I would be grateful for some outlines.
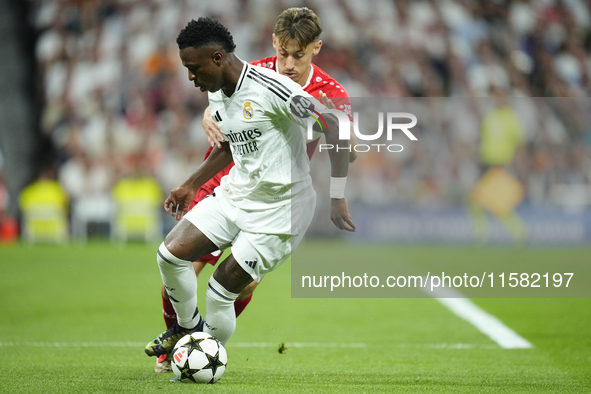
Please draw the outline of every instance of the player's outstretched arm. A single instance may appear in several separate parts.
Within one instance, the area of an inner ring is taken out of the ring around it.
[[[221,149],[221,142],[226,141],[219,127],[211,115],[211,111],[209,106],[205,109],[202,124],[205,131],[210,146],[216,146]]]
[[[198,189],[205,183],[230,164],[233,160],[229,144],[225,142],[221,144],[221,148],[214,147],[211,153],[208,157],[199,167],[195,173],[184,183],[180,186],[172,190],[170,194],[164,203],[164,210],[177,218],[175,220],[179,220],[188,212],[188,208]]]
[[[349,153],[349,163],[352,163],[357,159],[358,155],[357,151],[353,149],[356,147],[356,146],[358,142],[356,138],[353,130],[351,130],[350,138],[349,143],[352,148],[350,152]]]
[[[319,91],[323,104],[329,109],[336,109],[336,107],[332,100],[321,90]],[[357,152],[353,148],[349,153],[349,163],[353,163],[357,158],[358,156]],[[355,147],[357,144],[357,140],[355,137],[353,130],[351,130],[350,137],[351,138],[349,142],[351,147]]]
[[[327,144],[340,148],[329,150],[329,157],[331,164],[331,184],[330,188],[331,206],[330,216],[332,221],[338,228],[352,232],[357,229],[348,210],[348,205],[344,195],[345,184],[348,171],[349,158],[348,141],[339,139],[339,129],[338,122],[335,116],[328,114],[324,115],[328,128],[324,131]]]

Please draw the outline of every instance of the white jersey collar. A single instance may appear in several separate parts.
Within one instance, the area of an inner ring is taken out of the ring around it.
[[[307,88],[311,81],[315,70],[314,71],[314,67],[312,63],[310,63],[310,72],[308,78],[306,82],[302,88],[303,89],[305,90]]]
[[[241,59],[239,57],[239,60],[243,62],[243,67],[236,86],[235,92],[238,92],[240,89],[243,83],[245,78],[248,71],[249,64]]]

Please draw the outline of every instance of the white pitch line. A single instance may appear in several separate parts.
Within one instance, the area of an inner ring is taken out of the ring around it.
[[[371,347],[367,344],[363,343],[313,343],[291,342],[286,342],[285,346],[297,348],[364,348]],[[280,343],[260,342],[237,342],[235,343],[230,343],[229,346],[240,347],[277,347]]]
[[[0,342],[0,347],[55,347],[78,348],[82,348],[87,347],[91,348],[102,347],[142,347],[146,344],[139,342],[67,342],[53,341],[41,342],[25,341],[21,342],[15,341],[9,341],[5,342]]]
[[[413,344],[403,343],[381,344],[351,343],[314,343],[292,342],[286,342],[284,346],[295,348],[348,348],[355,349],[381,348],[385,347],[389,348],[412,349],[499,349],[494,345],[457,343],[447,343],[423,344],[417,343]],[[39,342],[25,341],[21,342],[17,341],[5,341],[0,343],[0,347],[42,347],[65,348],[96,348],[105,347],[128,348],[143,348],[145,344],[142,342],[65,342],[55,341]],[[281,344],[272,342],[231,342],[227,347],[258,348],[276,348]]]
[[[501,322],[499,319],[480,308],[455,289],[447,288],[436,288],[428,293],[458,316],[472,324],[479,330],[503,348],[508,349],[519,349],[534,348],[531,343]]]

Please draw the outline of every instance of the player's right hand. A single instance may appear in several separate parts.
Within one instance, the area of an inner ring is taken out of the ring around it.
[[[212,147],[217,145],[218,148],[221,148],[221,142],[226,141],[219,127],[213,118],[212,118],[210,109],[208,106],[204,112],[204,116],[202,121],[202,125],[205,131],[208,141]]]
[[[184,186],[180,186],[172,190],[170,194],[164,203],[164,208],[166,212],[171,214],[178,221],[188,212],[188,208],[194,197],[196,192],[195,190],[192,190]]]
[[[351,232],[355,232],[356,228],[355,224],[353,223],[351,215],[349,214],[347,200],[344,198],[341,199],[331,198],[331,205],[330,216],[331,220],[339,229],[346,230]]]

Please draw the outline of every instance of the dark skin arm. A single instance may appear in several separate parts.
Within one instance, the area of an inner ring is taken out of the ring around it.
[[[325,135],[327,143],[339,148],[329,150],[329,157],[331,164],[331,177],[346,177],[348,172],[349,156],[349,141],[339,139],[339,127],[337,118],[330,114],[323,114],[329,130],[321,130]],[[332,222],[340,229],[354,232],[356,229],[348,210],[348,205],[345,198],[337,199],[331,197],[331,208],[330,217]]]
[[[229,143],[225,142],[221,144],[221,148],[214,147],[209,156],[189,178],[189,179],[180,186],[172,190],[170,194],[164,203],[164,209],[178,220],[179,220],[188,212],[188,208],[194,197],[198,189],[209,180],[226,167],[233,161]]]
[[[331,109],[336,109],[335,105],[329,97],[321,90],[319,90],[319,93],[324,105],[328,108]],[[358,152],[353,149],[349,152],[349,163],[353,163],[357,158],[358,154],[356,153]],[[353,131],[354,130],[351,130],[350,137],[351,137],[349,143],[351,147],[355,147],[357,144],[357,140]]]

